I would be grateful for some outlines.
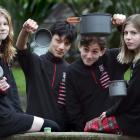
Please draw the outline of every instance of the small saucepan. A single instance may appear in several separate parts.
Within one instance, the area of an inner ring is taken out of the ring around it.
[[[111,32],[111,14],[105,13],[92,13],[84,15],[83,15],[80,17],[71,17],[67,18],[67,22],[77,24],[79,23],[80,25],[80,34],[92,34],[104,36],[109,35]]]
[[[41,47],[45,47],[49,45],[51,41],[52,37],[51,33],[48,29],[42,28],[40,29],[38,29],[35,34],[34,39],[35,43],[39,46]]]
[[[0,80],[3,78],[4,72],[2,67],[0,65]]]
[[[126,81],[122,80],[113,80],[115,81],[111,81],[109,87],[109,92],[110,96],[126,96],[127,94],[127,86],[125,85],[127,85]]]

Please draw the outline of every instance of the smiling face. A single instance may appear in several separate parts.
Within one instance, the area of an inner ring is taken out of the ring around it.
[[[99,58],[100,57],[104,54],[105,50],[106,49],[101,50],[101,46],[100,48],[99,44],[95,43],[96,44],[90,44],[87,46],[82,46],[79,48],[81,56],[83,62],[86,66],[90,66],[96,62]]]
[[[7,37],[9,33],[9,25],[7,20],[4,15],[0,14],[0,43],[1,43],[3,39],[4,41]]]
[[[49,51],[56,57],[61,58],[69,51],[71,44],[66,38],[65,36],[60,37],[60,36],[55,34],[54,36],[53,34],[52,40],[50,44],[50,46]]]

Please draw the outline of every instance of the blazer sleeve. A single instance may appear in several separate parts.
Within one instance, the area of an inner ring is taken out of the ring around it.
[[[68,117],[68,119],[70,126],[73,131],[83,131],[84,125],[82,115],[82,110],[81,108],[79,99],[76,93],[77,93],[76,85],[73,84],[76,82],[72,81],[75,79],[73,79],[71,74],[69,73],[71,72],[67,72],[66,85],[66,109]]]
[[[27,49],[23,50],[18,50],[17,48],[17,59],[26,77],[30,77],[35,68],[35,64],[36,66],[38,62],[39,65],[39,56],[34,53],[31,52],[30,47],[28,44],[29,47]]]

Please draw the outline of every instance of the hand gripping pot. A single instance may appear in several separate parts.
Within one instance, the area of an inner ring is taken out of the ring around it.
[[[127,92],[126,81],[122,80],[113,80],[115,81],[111,81],[109,87],[109,92],[110,96],[126,96],[127,94]]]

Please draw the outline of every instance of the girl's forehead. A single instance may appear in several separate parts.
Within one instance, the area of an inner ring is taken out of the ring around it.
[[[125,27],[127,26],[132,27],[134,27],[134,24],[129,22],[130,23],[127,23]]]
[[[137,30],[135,26],[133,25],[135,24],[130,23],[128,25],[127,23],[124,29],[125,30],[130,29]]]
[[[2,16],[6,18],[6,15],[4,13],[0,12],[0,16]]]
[[[2,18],[6,20],[8,20],[6,16],[7,15],[5,15],[2,13],[0,13],[0,18]]]

